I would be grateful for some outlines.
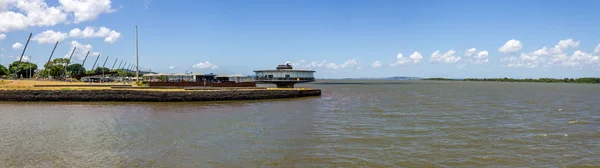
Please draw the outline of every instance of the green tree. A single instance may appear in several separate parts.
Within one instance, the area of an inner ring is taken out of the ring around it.
[[[94,72],[94,73],[101,74],[102,72],[107,73],[105,72],[110,72],[110,69],[109,69],[105,67],[99,67],[95,69]]]
[[[82,66],[82,64],[72,64],[67,67],[67,73],[71,75],[72,76],[76,76],[85,74],[86,70],[85,67]]]
[[[123,77],[131,77],[135,76],[135,73],[125,70],[121,69],[119,70],[117,70],[117,72],[118,76]]]
[[[55,58],[55,59],[44,65],[45,69],[45,73],[47,73],[43,75],[46,76],[46,74],[50,74],[48,75],[54,78],[59,78],[63,77],[64,66],[68,63],[70,63],[70,61],[66,58]]]
[[[37,70],[37,65],[29,62],[21,62],[20,65],[18,61],[15,61],[9,65],[10,72],[13,74],[16,74],[18,78],[19,77],[28,78],[33,77],[35,70]],[[16,66],[19,65],[19,67]]]
[[[4,76],[9,74],[8,69],[4,66],[0,64],[0,77]]]

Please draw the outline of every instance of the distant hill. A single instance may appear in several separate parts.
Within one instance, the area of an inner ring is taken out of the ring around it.
[[[412,77],[398,76],[394,76],[396,77],[391,77],[375,78],[341,78],[344,79],[348,80],[349,79],[354,80],[358,79],[367,80],[419,80],[422,78],[418,77]]]

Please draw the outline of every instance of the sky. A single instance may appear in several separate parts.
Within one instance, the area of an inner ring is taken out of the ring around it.
[[[60,41],[53,57],[69,57],[73,47],[77,47],[73,57],[73,63],[80,63],[90,51],[85,67],[89,69],[99,54],[98,64],[103,64],[108,56],[106,67],[111,68],[116,59],[131,63],[135,63],[135,25],[139,31],[139,67],[162,73],[186,73],[184,72],[253,75],[253,70],[273,69],[279,64],[290,63],[297,69],[314,69],[316,78],[347,78],[409,76],[419,77],[476,78],[506,77],[513,78],[537,78],[548,77],[557,78],[600,77],[600,24],[597,20],[600,15],[600,1],[534,0],[525,1],[517,0],[488,1],[464,0],[373,0],[286,1],[274,0],[180,0],[176,1],[158,0],[0,0],[0,63],[6,66],[19,58],[29,35],[34,34],[22,59],[42,66],[48,59],[56,41]]]

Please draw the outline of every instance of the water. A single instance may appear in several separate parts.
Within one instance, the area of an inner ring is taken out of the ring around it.
[[[262,101],[191,103],[24,103],[7,102],[0,103],[0,167],[485,167],[557,167],[600,166],[600,85],[571,84],[465,82],[408,81],[321,81],[326,83],[305,85],[323,90],[321,97]]]

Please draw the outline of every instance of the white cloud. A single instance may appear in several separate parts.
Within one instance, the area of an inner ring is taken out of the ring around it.
[[[514,53],[518,52],[522,49],[522,45],[520,41],[513,39],[508,41],[503,45],[503,46],[499,48],[499,51],[505,53]]]
[[[111,13],[116,11],[111,8],[111,0],[58,0],[62,4],[62,8],[67,12],[73,12],[74,22],[78,23],[86,21],[95,20],[100,14],[107,13]]]
[[[77,47],[73,55],[73,60],[77,60],[81,61],[85,59],[85,57],[89,51],[90,53],[88,57],[88,59],[89,61],[91,57],[95,57],[99,55],[101,53],[97,52],[94,52],[93,49],[92,45],[88,44],[87,45],[81,44],[80,43],[76,41],[72,41],[71,44],[71,46],[69,52],[63,57],[65,58],[69,58],[73,49],[73,47]]]
[[[431,59],[430,57],[431,62],[435,62],[450,63],[455,63],[461,60],[461,57],[455,56],[454,55],[456,52],[454,50],[450,50],[443,54],[440,54],[439,50],[438,50],[433,53],[432,52]]]
[[[600,44],[599,44],[595,47],[594,52],[595,53],[600,54]]]
[[[23,49],[24,45],[18,42],[17,42],[13,44],[12,47],[12,48],[16,50],[19,49]]]
[[[404,57],[402,53],[398,53],[397,57],[396,58],[396,62],[392,63],[391,66],[395,66],[407,64],[413,62],[411,63],[416,64],[420,62],[423,58],[423,57],[420,53],[415,51],[415,52],[408,57]]]
[[[394,66],[399,65],[403,65],[409,62],[408,58],[404,57],[402,53],[398,53],[396,58],[396,62],[395,62],[390,65]]]
[[[68,36],[66,33],[58,32],[56,32],[52,30],[48,30],[34,36],[32,39],[32,40],[36,41],[40,44],[51,44],[56,42],[57,41],[61,41],[65,40]]]
[[[355,59],[350,59],[352,60],[347,60],[347,61],[341,64],[331,63],[326,64],[325,67],[331,69],[338,69],[351,67],[355,67],[359,64],[358,63]]]
[[[377,68],[382,66],[382,63],[379,61],[375,61],[372,65],[372,67]]]
[[[518,57],[510,57],[502,58],[502,62],[508,62],[507,67],[518,67],[533,68],[541,66],[539,65],[548,66],[573,67],[580,67],[585,64],[592,64],[597,62],[598,57],[588,53],[577,50],[570,56],[564,53],[565,48],[566,49],[578,47],[580,42],[572,39],[564,39],[566,40],[561,40],[552,48],[543,47],[532,52],[528,53],[523,53]]]
[[[477,49],[475,48],[470,48],[465,51],[466,62],[467,60],[469,63],[478,64],[488,63],[489,62],[488,55],[489,57],[489,52],[485,50],[477,52]],[[461,65],[461,67],[459,68],[461,68],[467,65]]]
[[[600,63],[599,58],[599,56],[594,56],[590,53],[583,52],[579,50],[576,50],[570,57],[565,54],[562,54],[554,56],[551,61],[550,64],[565,67],[581,67],[585,64],[596,64]]]
[[[528,53],[523,53],[518,57],[512,57],[502,58],[502,62],[508,62],[507,67],[520,67],[533,68],[541,66],[539,65],[548,66],[575,67],[579,67],[584,64],[588,64],[595,63],[597,58],[588,53],[580,51],[575,51],[573,55],[569,57],[568,55],[564,53],[564,49],[574,48],[579,46],[580,42],[572,39],[564,39],[566,40],[561,40],[552,48],[543,47],[532,52]]]
[[[475,55],[477,51],[476,48],[469,48],[471,49],[467,49],[465,52],[465,56],[470,57]]]
[[[50,6],[43,0],[0,0],[0,7],[0,32],[9,32],[27,29],[29,27],[36,27],[54,26],[61,23],[70,23],[69,16],[73,18],[72,20],[76,23],[93,20],[103,13],[110,13],[115,11],[110,7],[111,1],[109,0],[59,0],[59,6]]]
[[[414,64],[415,62],[415,64],[420,62],[423,58],[423,57],[419,52],[415,52],[409,56],[409,59],[413,61]]]
[[[0,40],[4,40],[6,38],[6,34],[0,34]]]
[[[554,47],[557,48],[564,49],[577,47],[578,46],[580,42],[579,41],[575,41],[572,39],[568,39],[564,40],[560,40],[558,44]]]
[[[218,67],[218,66],[211,63],[207,61],[203,62],[199,62],[199,63],[192,66],[193,68],[202,69],[217,69]]]
[[[120,38],[121,34],[122,33],[117,32],[113,30],[112,30],[104,40],[105,42],[109,43],[113,43]]]
[[[542,56],[550,55],[549,54],[549,50],[545,47],[542,48],[537,50],[536,49],[533,53],[533,55]]]
[[[320,61],[314,61],[309,63],[304,60],[302,60],[299,62],[293,63],[295,62],[286,62],[291,64],[296,69],[313,69],[320,68],[335,69],[352,68],[357,67],[355,68],[360,69],[359,64],[356,60],[357,59],[350,59],[341,64],[330,62],[326,60]]]
[[[15,61],[19,61],[20,58],[22,62],[30,62],[31,61],[30,57],[26,56],[23,56],[22,60],[20,57],[16,57]]]
[[[97,30],[93,27],[92,27],[87,26],[84,30],[77,28],[72,29],[69,33],[69,36],[73,38],[105,38],[105,42],[109,43],[113,43],[120,38],[121,34],[121,33],[115,31],[105,27],[101,27]]]
[[[508,62],[507,67],[517,67],[534,68],[539,66],[539,65],[544,63],[545,59],[541,56],[535,55],[536,54],[532,54],[520,53],[522,54],[518,57],[506,57],[501,59],[502,62]]]
[[[169,66],[168,69],[171,69],[169,70],[174,69],[177,67],[173,66]]]

